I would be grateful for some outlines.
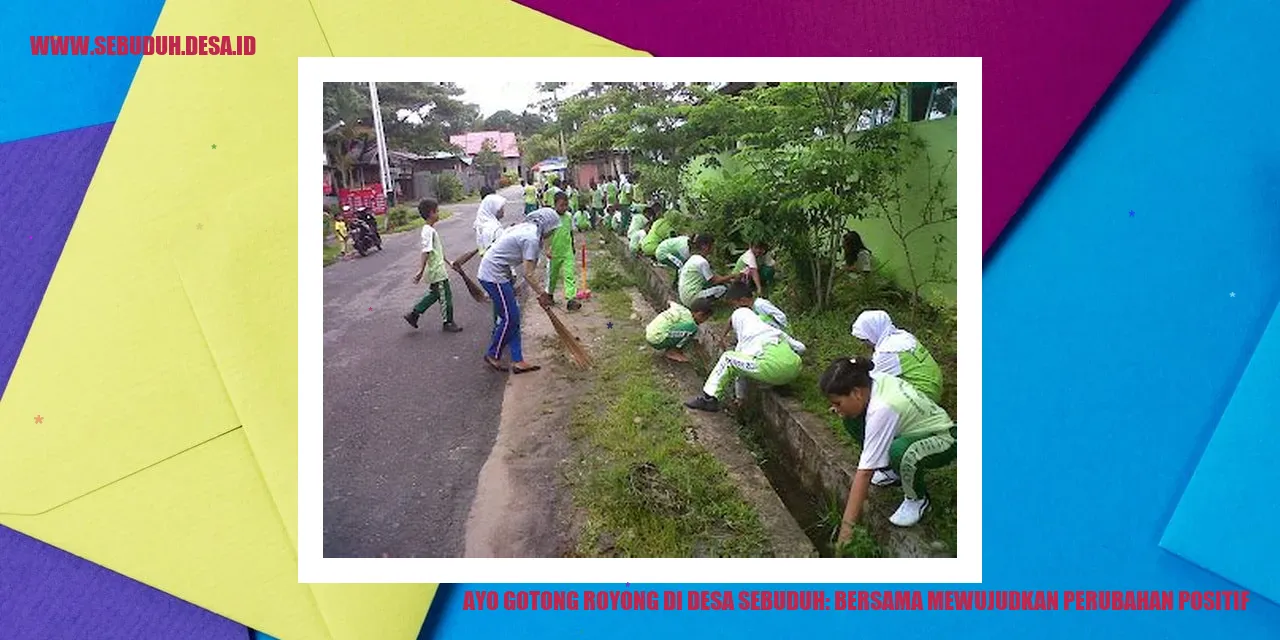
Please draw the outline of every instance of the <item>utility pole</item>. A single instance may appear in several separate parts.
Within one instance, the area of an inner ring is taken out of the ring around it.
[[[387,150],[376,86],[376,82],[369,82],[370,97],[374,120],[377,147],[383,192],[389,203],[394,201],[389,178],[389,167]]]

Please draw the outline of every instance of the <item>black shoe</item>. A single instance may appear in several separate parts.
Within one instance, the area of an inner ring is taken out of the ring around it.
[[[685,406],[692,409],[715,413],[721,410],[720,402],[715,397],[707,395],[705,392],[683,404]]]
[[[413,311],[409,312],[402,317],[414,328],[418,328],[418,320],[421,315]]]
[[[453,322],[444,322],[442,328],[442,330],[446,332],[461,332],[462,328]]]
[[[568,301],[567,306],[567,310],[572,311],[577,310],[581,308],[581,304],[575,299]]]

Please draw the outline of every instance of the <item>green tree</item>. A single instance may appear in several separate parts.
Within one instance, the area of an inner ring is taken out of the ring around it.
[[[473,160],[473,166],[480,170],[485,177],[486,184],[492,186],[496,183],[502,171],[502,159],[495,149],[492,140],[486,138],[482,144],[481,150],[477,153]]]

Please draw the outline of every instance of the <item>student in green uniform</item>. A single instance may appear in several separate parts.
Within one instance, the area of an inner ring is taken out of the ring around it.
[[[633,232],[638,229],[647,229],[652,219],[644,215],[643,211],[638,213],[634,213],[627,223],[627,234],[629,238]],[[634,208],[628,207],[633,209],[634,212]]]
[[[667,216],[662,214],[661,206],[655,203],[650,206],[650,214],[654,217],[648,233],[642,243],[641,250],[644,255],[656,258],[657,246],[669,238],[673,231],[673,224]]]
[[[547,186],[543,193],[542,200],[544,207],[550,207],[554,208],[555,199],[558,194],[563,192],[556,184],[554,178],[555,174],[549,174]]]
[[[633,229],[628,236],[628,247],[630,252],[634,255],[639,255],[641,251],[641,246],[648,233],[648,222],[642,218],[638,218],[641,224],[637,229],[633,223]]]
[[[591,225],[593,229],[597,227],[601,218],[604,214],[604,197],[600,186],[594,178],[590,183],[591,211]]]
[[[775,386],[788,384],[799,375],[802,363],[800,357],[792,348],[785,333],[764,322],[751,307],[752,294],[745,284],[736,281],[726,295],[736,307],[729,321],[737,339],[736,347],[723,353],[705,383],[701,394],[685,403],[688,408],[711,412],[720,411],[722,401],[731,384],[739,401],[745,394],[745,380],[750,379],[766,385]]]
[[[616,204],[610,204],[608,207],[610,226],[613,231],[618,234],[622,234],[624,229],[622,226],[623,214]]]
[[[909,384],[895,376],[873,371],[873,361],[864,357],[835,360],[819,379],[819,387],[827,397],[834,412],[844,418],[864,418],[866,426],[865,438],[860,442],[861,454],[844,512],[838,541],[841,545],[851,538],[853,525],[859,520],[875,470],[889,468],[901,476],[904,500],[889,520],[896,526],[907,527],[917,524],[930,504],[924,480],[924,470],[946,466],[956,458],[956,425],[946,411]]]
[[[607,177],[604,187],[606,199],[606,205],[615,205],[619,204],[618,199],[618,185],[612,176]]]
[[[658,315],[646,326],[646,340],[653,348],[664,351],[664,355],[670,360],[684,363],[690,361],[683,352],[684,348],[697,333],[699,326],[708,320],[713,312],[710,300],[696,300],[688,309],[674,301],[669,301],[669,308]]]
[[[582,210],[581,204],[580,191],[576,188],[572,182],[566,182],[565,187],[569,196],[569,211],[576,216],[577,213]]]
[[[739,257],[735,265],[734,271],[742,276],[747,283],[753,286],[758,296],[764,296],[766,290],[773,282],[775,270],[768,258],[769,247],[768,243],[761,241],[756,241]]]
[[[870,344],[874,350],[872,358],[876,371],[896,376],[909,383],[935,403],[940,401],[943,384],[941,368],[926,347],[912,334],[895,326],[887,312],[880,310],[869,310],[860,314],[853,323],[851,331],[853,336]]]
[[[663,266],[673,267],[678,271],[690,256],[690,237],[686,235],[680,235],[660,241],[655,248],[654,255],[656,261]]]
[[[591,227],[591,213],[585,208],[584,208],[577,211],[574,215],[574,226],[579,231],[588,231]]]
[[[713,238],[708,235],[698,234],[690,244],[691,255],[681,267],[678,277],[678,294],[682,304],[689,306],[698,298],[716,299],[724,295],[728,289],[724,284],[735,281],[736,276],[731,275],[721,276],[715,275],[706,256],[711,254],[714,244]]]
[[[447,332],[458,332],[463,329],[454,322],[451,290],[446,269],[446,260],[441,236],[433,227],[439,221],[438,203],[430,199],[423,199],[418,206],[420,215],[426,223],[421,230],[421,254],[419,268],[413,278],[415,284],[420,282],[425,277],[429,285],[427,292],[410,311],[403,316],[406,321],[416,329],[419,317],[433,304],[440,301],[443,324],[443,330]]]
[[[527,215],[537,209],[538,197],[537,188],[531,183],[525,183],[522,179],[521,183],[523,188],[525,205],[524,212]]]
[[[555,305],[554,296],[556,285],[562,277],[567,309],[571,311],[579,309],[582,305],[576,298],[576,271],[574,257],[574,244],[571,217],[568,213],[568,195],[560,191],[554,197],[554,208],[560,219],[560,223],[551,238],[547,253],[550,260],[546,273],[545,291],[551,295],[551,304]]]

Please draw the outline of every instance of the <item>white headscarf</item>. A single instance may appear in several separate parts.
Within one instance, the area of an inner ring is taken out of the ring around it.
[[[498,217],[507,201],[504,197],[497,194],[490,194],[483,199],[478,208],[474,224],[478,248],[485,249],[495,240],[501,227]]]
[[[545,207],[529,213],[526,217],[526,222],[534,223],[538,227],[540,236],[545,236],[557,229],[560,224],[560,218],[558,213],[552,208]]]
[[[872,310],[861,313],[854,322],[852,326],[852,335],[857,338],[869,341],[873,344],[876,353],[895,353],[914,349],[917,344],[916,338],[909,332],[896,328],[887,312],[880,310]]]

